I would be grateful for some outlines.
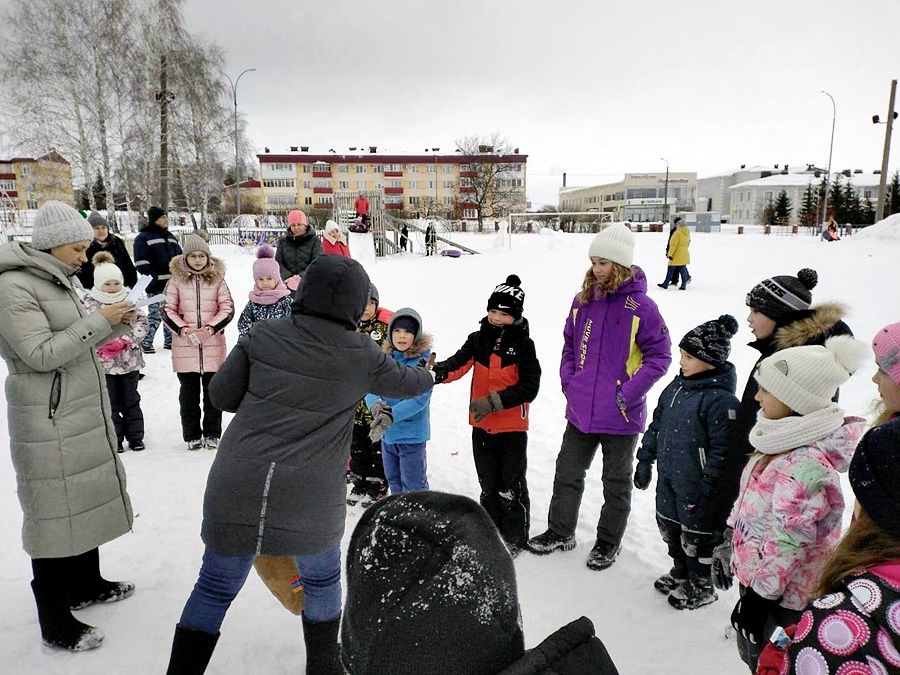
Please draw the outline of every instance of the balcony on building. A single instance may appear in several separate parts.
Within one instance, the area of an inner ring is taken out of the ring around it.
[[[384,176],[387,177],[402,177],[403,175],[403,171],[384,171]]]
[[[386,203],[384,208],[391,210],[402,210],[404,204],[400,203]]]
[[[460,171],[460,177],[463,178],[472,178],[476,177],[476,172],[474,171]]]
[[[384,194],[393,195],[403,195],[404,187],[384,187]]]
[[[333,188],[331,187],[313,187],[313,194],[333,194]]]
[[[458,189],[460,193],[470,193],[475,192],[475,187],[473,186],[460,186]]]
[[[331,170],[313,170],[312,174],[314,178],[329,178],[333,176]]]

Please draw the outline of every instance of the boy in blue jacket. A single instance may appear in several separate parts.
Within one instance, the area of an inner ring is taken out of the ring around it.
[[[738,331],[737,321],[728,314],[690,330],[680,342],[680,372],[661,394],[651,423],[643,438],[634,477],[634,486],[645,491],[651,482],[653,461],[658,460],[658,476],[656,492],[657,523],[673,563],[672,569],[654,582],[655,589],[668,596],[669,605],[681,610],[691,610],[714,602],[718,598],[712,586],[711,571],[713,550],[722,540],[729,509],[722,509],[716,494],[730,483],[727,475],[737,464],[729,459],[731,438],[739,402],[735,395],[736,379],[734,366],[728,361],[731,337]],[[730,506],[734,500],[734,495],[724,501]]]
[[[391,495],[416,490],[427,490],[426,442],[430,439],[430,425],[429,408],[431,389],[424,394],[410,399],[384,399],[371,394],[366,396],[365,401],[373,417],[369,436],[373,442],[382,440],[382,459]],[[423,333],[421,316],[414,310],[405,307],[395,313],[388,327],[389,340],[384,344],[384,351],[402,364],[426,366],[431,356],[432,336]]]

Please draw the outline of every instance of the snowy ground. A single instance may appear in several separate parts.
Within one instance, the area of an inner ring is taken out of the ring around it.
[[[0,459],[0,539],[5,543],[0,551],[0,673],[155,673],[164,671],[175,623],[197,575],[202,548],[199,532],[203,491],[212,453],[187,453],[181,441],[175,377],[166,351],[149,357],[142,391],[147,427],[147,452],[123,454],[136,516],[133,532],[101,548],[105,576],[134,580],[138,591],[124,603],[82,610],[78,617],[105,630],[106,642],[94,652],[74,655],[41,648],[29,583],[30,561],[20,548],[20,515],[11,463]],[[637,492],[622,554],[613,568],[597,573],[584,567],[602,502],[599,460],[589,474],[574,551],[541,558],[524,552],[515,562],[527,645],[532,646],[563,624],[584,614],[591,618],[622,673],[745,673],[724,631],[736,596],[732,590],[711,606],[689,613],[675,612],[650,584],[670,566],[654,522],[654,491]],[[514,235],[509,248],[494,248],[494,235],[449,235],[485,254],[457,259],[407,256],[366,264],[386,307],[412,306],[422,313],[426,330],[434,334],[439,358],[449,356],[477,326],[492,287],[514,272],[523,279],[525,306],[544,371],[541,392],[532,409],[528,476],[532,502],[532,535],[544,531],[556,456],[564,427],[564,401],[557,376],[564,318],[588,264],[587,248],[592,235]],[[871,237],[826,244],[811,236],[787,237],[724,233],[693,235],[691,272],[694,280],[688,292],[655,287],[665,274],[664,234],[637,233],[636,263],[644,267],[675,342],[694,325],[728,311],[743,325],[734,342],[733,358],[742,387],[756,356],[747,344],[745,294],[759,279],[809,266],[820,272],[815,301],[842,300],[852,308],[848,323],[867,342],[879,327],[900,319],[900,288],[896,283],[896,243]],[[305,659],[299,619],[283,611],[253,573],[227,616],[210,673],[298,673]],[[432,399],[432,439],[427,450],[431,487],[477,497],[479,490],[470,450],[470,431],[466,421],[468,382],[438,387]],[[227,279],[240,310],[250,288],[252,255],[236,248],[214,248],[228,263]],[[869,365],[841,390],[846,410],[868,415],[877,396]],[[675,369],[649,395],[651,406]],[[347,539],[360,513],[348,513]],[[8,446],[5,423],[0,426],[0,445]],[[227,330],[230,345],[236,338],[236,325]]]

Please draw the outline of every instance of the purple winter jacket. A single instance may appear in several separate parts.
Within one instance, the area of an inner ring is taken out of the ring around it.
[[[656,305],[646,294],[647,282],[643,271],[635,265],[635,274],[615,291],[583,305],[575,297],[565,327],[560,374],[563,391],[567,399],[566,419],[584,433],[601,433],[621,435],[637,434],[644,432],[647,414],[646,393],[665,374],[672,361],[670,335]],[[625,411],[620,411],[617,401],[617,393],[625,403]]]

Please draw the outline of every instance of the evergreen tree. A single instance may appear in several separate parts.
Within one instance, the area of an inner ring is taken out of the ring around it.
[[[102,175],[98,172],[92,188],[94,198],[94,202],[97,206],[97,208],[103,208],[107,205],[106,196],[106,189]]]
[[[770,200],[763,209],[762,216],[762,221],[764,225],[772,225],[776,224],[775,203]]]
[[[849,180],[843,190],[843,212],[839,220],[840,223],[856,224],[861,222],[862,214],[862,205],[858,194]]]
[[[861,217],[860,224],[873,224],[875,221],[876,213],[876,209],[870,198],[866,198],[863,203],[861,209]]]
[[[790,222],[793,205],[787,194],[786,190],[782,189],[779,193],[774,203],[774,210],[775,222],[780,225],[786,225]]]
[[[829,190],[828,201],[829,215],[834,218],[837,222],[845,222],[843,217],[844,199],[843,187],[841,183],[841,178],[840,174],[834,174],[832,184]]]
[[[885,215],[900,213],[900,171],[894,173],[889,188],[886,203],[886,211]]]
[[[804,193],[801,204],[798,209],[798,222],[801,226],[808,227],[815,224],[818,216],[818,199],[817,190],[814,188],[811,182]]]

